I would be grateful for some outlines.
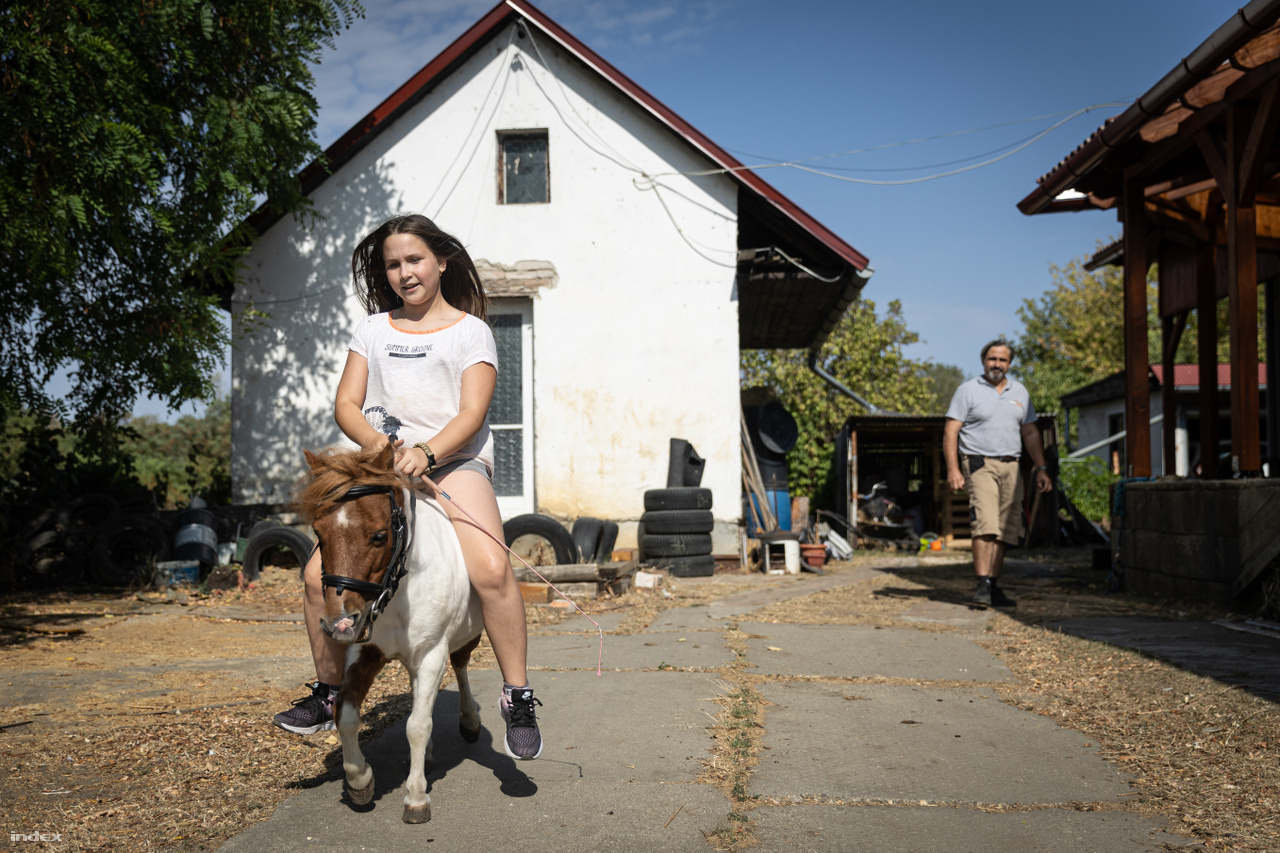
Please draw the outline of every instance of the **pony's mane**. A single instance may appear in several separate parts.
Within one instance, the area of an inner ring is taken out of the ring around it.
[[[339,501],[351,487],[359,485],[389,486],[397,488],[409,486],[408,480],[393,468],[389,469],[378,465],[383,450],[330,448],[316,454],[322,464],[318,467],[309,469],[300,479],[295,488],[294,507],[307,524],[313,524],[318,514]]]

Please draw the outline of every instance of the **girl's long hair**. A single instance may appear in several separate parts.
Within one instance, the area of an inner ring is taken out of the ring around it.
[[[441,294],[449,305],[486,321],[488,300],[472,259],[460,241],[440,229],[428,218],[420,214],[410,214],[390,218],[362,240],[353,252],[352,271],[358,298],[370,314],[389,311],[402,306],[403,302],[388,282],[382,252],[384,242],[390,235],[411,234],[421,239],[438,259],[447,265],[441,279]]]

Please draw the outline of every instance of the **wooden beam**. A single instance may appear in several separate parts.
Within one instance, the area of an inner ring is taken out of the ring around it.
[[[1211,129],[1207,128],[1196,134],[1195,140],[1200,152],[1216,183],[1219,188],[1225,188],[1231,183],[1227,162],[1220,138]]]
[[[1280,477],[1280,302],[1280,281],[1273,277],[1265,283],[1265,319],[1266,385],[1267,441],[1270,477]]]
[[[1201,479],[1216,479],[1218,475],[1218,434],[1217,317],[1216,246],[1208,244],[1198,246],[1196,270],[1198,361],[1199,368],[1198,393]]]
[[[1252,207],[1263,176],[1267,158],[1274,146],[1277,127],[1280,123],[1280,78],[1269,81],[1262,89],[1257,113],[1253,118],[1241,157],[1238,192],[1241,206]]]
[[[1228,113],[1226,146],[1228,174],[1232,183],[1223,189],[1227,200],[1228,294],[1230,338],[1231,390],[1232,470],[1235,474],[1256,475],[1261,473],[1257,335],[1257,209],[1251,205],[1240,204],[1240,199],[1246,196],[1241,186],[1246,164],[1244,158],[1249,130],[1254,124],[1253,110],[1241,105],[1234,105]]]
[[[1143,183],[1132,178],[1125,181],[1123,217],[1125,251],[1124,272],[1124,339],[1126,374],[1125,436],[1126,466],[1125,477],[1149,477],[1151,473],[1150,418],[1147,310],[1147,216]]]

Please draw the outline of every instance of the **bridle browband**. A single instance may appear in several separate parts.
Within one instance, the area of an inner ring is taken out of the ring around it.
[[[321,580],[323,593],[325,587],[334,587],[339,595],[350,590],[372,600],[366,629],[371,629],[376,616],[383,611],[397,590],[400,581],[406,572],[405,566],[409,547],[408,528],[404,511],[396,502],[394,487],[386,485],[355,485],[335,500],[341,502],[375,494],[387,493],[390,506],[390,524],[392,540],[392,553],[380,584],[326,573],[322,570]]]

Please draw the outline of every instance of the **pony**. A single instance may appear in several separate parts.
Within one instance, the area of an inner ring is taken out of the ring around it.
[[[402,662],[411,678],[412,709],[406,724],[411,758],[402,818],[408,824],[430,821],[431,811],[424,766],[431,759],[432,711],[447,664],[452,664],[459,690],[461,736],[469,743],[477,742],[480,731],[479,707],[470,688],[467,668],[483,627],[479,600],[471,586],[455,529],[439,503],[416,489],[393,468],[394,452],[390,443],[373,451],[331,449],[317,453],[303,451],[310,468],[299,483],[295,505],[317,534],[323,569],[324,609],[320,624],[327,635],[348,646],[335,713],[342,748],[345,789],[355,806],[367,805],[373,798],[374,776],[359,746],[360,708],[375,677],[390,659]]]

